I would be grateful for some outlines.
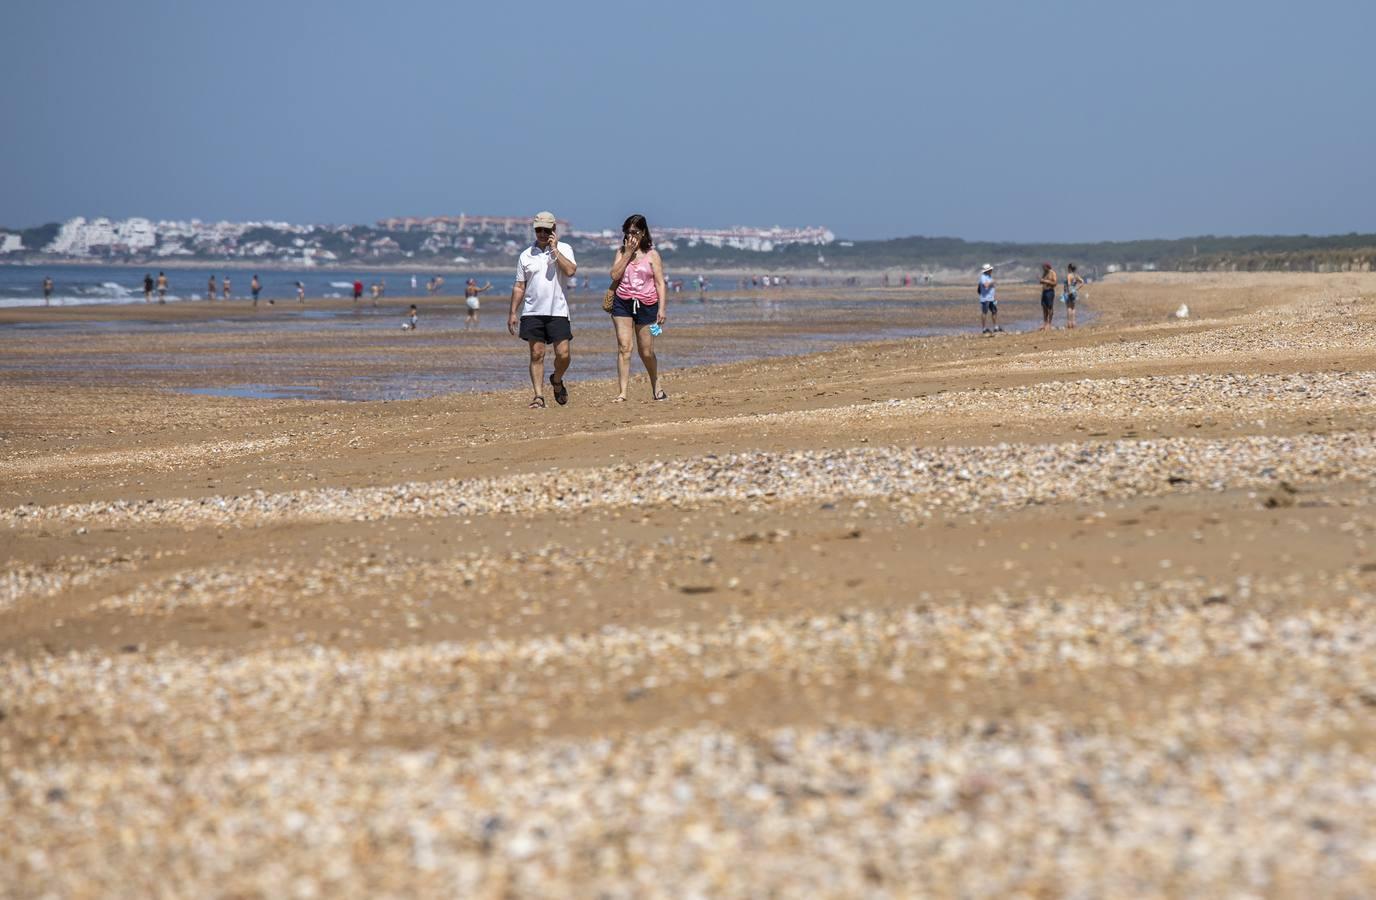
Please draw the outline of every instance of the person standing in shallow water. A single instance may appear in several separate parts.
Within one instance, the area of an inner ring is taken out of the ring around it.
[[[492,285],[489,280],[482,288],[478,287],[475,279],[468,278],[465,287],[465,302],[467,309],[464,331],[469,331],[477,328],[479,324],[480,302],[480,295],[491,289]]]
[[[42,283],[42,287],[45,306],[50,305],[51,298],[53,293],[54,283],[50,276],[45,276]]]
[[[659,371],[654,346],[653,326],[662,326],[666,320],[667,291],[662,261],[659,252],[655,250],[647,221],[643,215],[633,214],[623,222],[623,244],[618,251],[610,275],[616,285],[611,313],[618,348],[617,363],[619,392],[612,402],[625,402],[629,386],[632,337],[650,380],[652,397],[656,401],[668,400],[668,396],[659,386]]]
[[[214,301],[217,293],[217,281],[213,273],[209,278],[208,285],[207,300]]]
[[[159,304],[165,304],[168,288],[168,280],[164,272],[160,271],[156,281]]]
[[[1044,331],[1052,329],[1053,323],[1055,296],[1058,280],[1058,276],[1050,262],[1043,262],[1042,267],[1042,275],[1039,283],[1041,287],[1041,304],[1043,320],[1040,330]]]
[[[222,278],[222,299],[227,301],[232,297],[231,289],[231,278],[227,275]]]
[[[146,273],[143,284],[144,294],[146,303],[151,303],[154,289],[154,281],[150,273]]]
[[[259,297],[261,290],[261,283],[256,272],[252,277],[250,284],[250,288],[252,296],[253,306],[257,306],[259,301]]]

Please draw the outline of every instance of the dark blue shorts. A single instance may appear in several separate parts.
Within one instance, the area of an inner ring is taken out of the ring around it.
[[[638,311],[634,311],[635,301],[616,296],[613,301],[611,316],[630,318],[638,325],[651,325],[657,320],[658,304],[646,306],[642,303],[639,307]]]
[[[981,314],[997,314],[997,300],[990,300],[988,301],[980,300],[980,308]]]
[[[1043,289],[1041,296],[1041,304],[1044,310],[1050,310],[1054,308],[1055,298],[1055,289]]]

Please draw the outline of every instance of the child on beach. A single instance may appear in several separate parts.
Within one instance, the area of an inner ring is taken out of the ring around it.
[[[412,331],[416,329],[418,321],[418,310],[415,304],[410,305],[407,320],[403,322],[402,329]]]

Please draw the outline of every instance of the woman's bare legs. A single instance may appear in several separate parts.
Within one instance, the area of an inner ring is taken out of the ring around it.
[[[650,331],[650,324],[635,324],[635,331],[636,344],[640,358],[649,376],[651,383],[652,397],[658,397],[658,382],[657,359],[654,350],[654,338]]]
[[[627,317],[612,316],[612,321],[617,342],[617,368],[619,388],[619,395],[614,399],[624,401],[629,387],[630,365],[633,331],[633,320]]]

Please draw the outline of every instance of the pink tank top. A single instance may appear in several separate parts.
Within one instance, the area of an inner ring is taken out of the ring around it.
[[[652,266],[647,255],[628,264],[616,292],[617,296],[624,299],[637,300],[643,305],[655,305],[659,299]]]

